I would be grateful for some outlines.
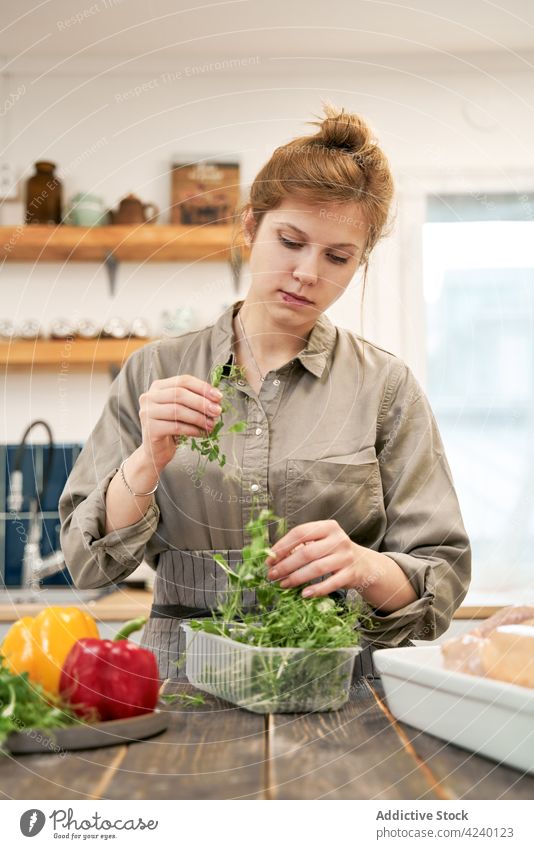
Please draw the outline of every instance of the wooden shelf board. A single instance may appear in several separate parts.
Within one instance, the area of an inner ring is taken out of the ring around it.
[[[97,338],[89,340],[81,339],[50,340],[46,339],[0,342],[0,365],[6,366],[10,369],[14,367],[58,367],[67,372],[70,366],[85,366],[91,368],[107,367],[111,363],[122,364],[133,351],[155,340],[134,338],[122,339]]]
[[[112,251],[117,260],[134,262],[145,261],[153,262],[174,261],[225,261],[229,258],[233,229],[232,225],[179,226],[142,224],[130,226],[78,227],[63,225],[23,225],[0,228],[0,259],[9,262],[103,262],[108,252]],[[242,253],[246,253],[246,248],[241,246]]]

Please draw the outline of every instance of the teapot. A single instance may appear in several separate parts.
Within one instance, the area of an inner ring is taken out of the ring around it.
[[[159,209],[154,203],[144,203],[132,193],[120,200],[118,211],[111,210],[107,211],[112,225],[125,225],[147,223],[154,224],[159,214]],[[150,210],[150,215],[147,211]]]

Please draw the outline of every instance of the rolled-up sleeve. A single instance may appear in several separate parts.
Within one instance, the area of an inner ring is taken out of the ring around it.
[[[59,500],[60,542],[68,569],[77,587],[88,588],[108,586],[127,577],[142,561],[147,543],[157,528],[160,512],[154,495],[145,514],[134,524],[105,533],[106,509],[105,505],[107,489],[123,459],[129,456],[143,441],[139,416],[139,396],[148,386],[152,343],[135,352],[130,356],[110,387],[109,395],[101,415],[77,459],[69,476]]]
[[[406,575],[417,596],[413,602],[393,612],[370,611],[373,628],[363,630],[364,636],[374,643],[390,646],[402,645],[411,639],[434,640],[449,627],[454,612],[465,598],[471,577],[471,548],[463,522],[456,492],[436,421],[427,398],[409,368],[401,361],[385,394],[377,424],[377,455],[382,482],[384,505],[387,518],[387,528],[378,549],[396,562]]]

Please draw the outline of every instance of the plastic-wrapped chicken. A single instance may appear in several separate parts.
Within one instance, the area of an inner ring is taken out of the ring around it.
[[[452,670],[504,681],[526,687],[534,688],[534,605],[515,605],[504,608],[468,633],[444,642],[441,646],[444,666]]]

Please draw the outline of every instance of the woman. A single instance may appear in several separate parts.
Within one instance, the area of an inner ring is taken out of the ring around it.
[[[319,132],[276,149],[255,180],[241,217],[245,239],[250,245],[251,286],[244,300],[235,301],[214,324],[201,330],[146,345],[131,356],[112,385],[104,411],[75,464],[60,500],[61,546],[76,586],[99,587],[123,580],[144,558],[156,571],[153,608],[141,641],[156,652],[162,677],[176,677],[184,640],[179,621],[215,606],[226,583],[224,571],[212,558],[215,551],[235,563],[248,540],[244,527],[261,506],[287,519],[288,531],[281,540],[271,539],[276,555],[268,560],[269,578],[318,596],[335,592],[357,594],[369,605],[373,628],[363,633],[365,646],[410,645],[410,638],[433,639],[443,633],[466,593],[470,576],[470,548],[440,436],[426,397],[407,365],[398,357],[331,323],[324,312],[340,297],[359,268],[366,274],[370,253],[385,230],[394,189],[388,163],[362,118],[326,104]],[[226,468],[210,461],[202,478],[196,474],[198,457],[185,437],[200,437],[212,430],[221,413],[220,396],[208,383],[214,366],[242,366],[244,378],[234,382],[234,418],[248,423],[244,433],[229,433],[226,420],[220,434],[221,449],[229,459]],[[244,603],[252,605],[256,595],[251,591]]]

